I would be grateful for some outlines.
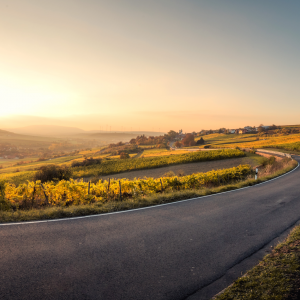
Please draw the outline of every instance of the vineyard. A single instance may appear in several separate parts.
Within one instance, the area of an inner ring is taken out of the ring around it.
[[[255,148],[260,148],[271,147],[282,144],[291,143],[295,143],[300,142],[300,134],[296,134],[282,135],[276,136],[270,135],[259,136],[256,134],[245,134],[241,135],[231,134],[211,134],[204,137],[205,141],[213,148],[224,148],[233,147],[250,148],[254,147]],[[200,146],[203,147],[205,146]]]
[[[42,185],[40,181],[20,184],[17,188],[14,184],[8,183],[0,182],[0,210],[18,210],[34,208],[40,208],[52,206],[59,206],[82,205],[93,203],[104,203],[110,201],[121,201],[125,199],[134,199],[148,195],[159,193],[201,188],[218,186],[236,182],[236,181],[243,180],[250,175],[252,171],[250,165],[242,165],[233,168],[194,174],[180,177],[176,176],[172,177],[164,177],[156,179],[150,178],[130,180],[124,179],[120,180],[100,181],[96,183],[76,182],[75,180],[65,181],[64,180],[57,183],[52,182],[48,182]]]
[[[97,176],[113,174],[128,171],[154,168],[178,164],[182,164],[195,162],[215,160],[230,158],[242,157],[246,155],[243,151],[231,149],[226,150],[206,151],[191,152],[182,154],[161,156],[157,157],[148,157],[132,159],[116,160],[108,160],[104,161],[99,165],[92,166],[86,167],[77,167],[73,169],[73,178],[77,178]]]
[[[285,144],[271,145],[267,147],[272,148],[282,149],[290,151],[300,151],[300,142],[295,142],[297,143],[287,143]]]

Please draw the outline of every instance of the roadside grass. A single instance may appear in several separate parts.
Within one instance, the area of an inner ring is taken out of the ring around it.
[[[215,300],[220,300],[261,299],[265,300],[274,299],[278,300],[293,299],[300,299],[300,226],[293,229],[286,240],[282,243],[278,244],[272,252],[264,257],[264,259],[256,266],[218,295],[213,298]]]
[[[120,211],[169,203],[192,198],[215,194],[255,185],[279,176],[293,169],[298,165],[296,161],[292,161],[282,169],[276,171],[271,174],[266,173],[263,177],[258,178],[258,181],[251,178],[231,184],[223,185],[217,187],[185,190],[181,191],[160,193],[151,195],[139,196],[121,201],[99,202],[91,204],[65,207],[47,207],[43,209],[18,210],[16,211],[0,211],[0,222],[4,223],[9,222],[15,222],[37,220],[41,220],[63,218],[106,213]]]
[[[258,164],[256,165],[261,165],[265,159],[263,156],[248,152],[245,152],[246,156],[247,157],[251,159],[252,160]]]

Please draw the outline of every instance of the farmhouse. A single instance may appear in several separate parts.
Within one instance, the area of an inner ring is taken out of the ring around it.
[[[240,134],[244,134],[248,132],[246,129],[239,129],[238,132]]]

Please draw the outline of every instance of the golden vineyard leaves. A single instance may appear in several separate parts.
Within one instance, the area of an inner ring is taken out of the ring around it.
[[[42,186],[40,181],[21,184],[19,186],[9,183],[5,183],[5,198],[11,207],[18,209],[29,208],[33,207],[38,208],[46,205],[53,206],[64,206],[86,204],[100,202],[120,200],[120,183],[122,199],[130,198],[134,198],[139,196],[171,191],[202,188],[208,186],[215,186],[229,183],[246,178],[251,172],[251,167],[248,165],[240,165],[240,166],[227,169],[212,171],[205,173],[199,173],[180,177],[176,176],[172,177],[152,178],[137,179],[131,180],[126,179],[105,181],[100,180],[96,183],[90,183],[90,192],[88,195],[89,183],[81,181],[69,180],[71,181],[50,182],[46,183]],[[46,200],[45,193],[48,199],[48,204],[46,204]]]

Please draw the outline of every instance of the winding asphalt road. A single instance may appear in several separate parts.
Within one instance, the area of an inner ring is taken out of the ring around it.
[[[0,299],[103,299],[107,300],[132,299],[170,300],[199,299],[194,297],[203,288],[222,276],[232,267],[252,254],[297,222],[300,218],[300,167],[294,171],[282,177],[264,184],[240,190],[162,206],[126,212],[69,220],[11,225],[0,225]]]

